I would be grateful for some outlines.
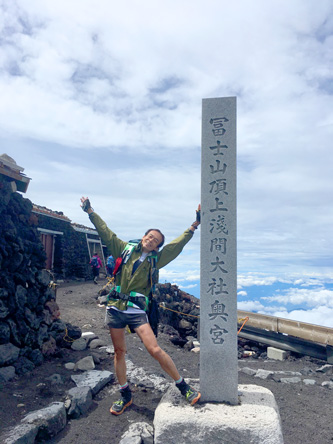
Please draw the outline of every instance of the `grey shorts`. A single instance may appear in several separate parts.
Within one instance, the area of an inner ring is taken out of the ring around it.
[[[110,328],[114,328],[118,329],[125,328],[127,325],[133,330],[138,327],[147,323],[148,323],[148,319],[146,313],[127,313],[113,309],[106,309],[106,314],[105,319],[106,325]]]

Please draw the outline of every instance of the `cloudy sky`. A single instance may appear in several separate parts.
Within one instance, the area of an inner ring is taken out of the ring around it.
[[[149,226],[159,227],[170,241],[192,223],[200,197],[201,103],[203,98],[237,96],[238,268],[239,308],[269,313],[333,327],[333,236],[332,231],[333,99],[333,3],[329,0],[239,0],[232,3],[222,0],[170,0],[166,2],[129,0],[122,2],[82,0],[0,0],[0,152],[12,156],[32,179],[26,197],[35,203],[64,213],[74,222],[90,225],[79,205],[80,195],[89,196],[95,209],[122,239],[137,237]],[[199,295],[199,232],[180,257],[163,271],[160,279],[175,282],[192,294]]]

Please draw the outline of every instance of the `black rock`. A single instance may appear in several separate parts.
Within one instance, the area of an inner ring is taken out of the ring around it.
[[[187,340],[178,336],[172,336],[171,335],[170,340],[174,345],[176,345],[183,347],[186,344]]]
[[[10,328],[7,322],[0,322],[0,344],[4,344],[9,342],[10,340]]]
[[[32,371],[35,367],[34,363],[25,357],[20,357],[14,364],[15,369],[16,373],[20,376]]]

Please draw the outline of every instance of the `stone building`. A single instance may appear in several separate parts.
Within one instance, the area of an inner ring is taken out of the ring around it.
[[[45,250],[46,257],[45,268],[53,273],[56,278],[87,278],[91,276],[91,271],[89,262],[94,253],[98,253],[103,263],[103,271],[105,271],[105,259],[107,255],[106,247],[102,245],[101,240],[96,230],[91,228],[74,223],[60,211],[55,211],[33,203],[31,220],[36,227]],[[24,169],[16,164],[15,160],[5,154],[0,156],[0,176],[3,182],[8,183],[13,193],[17,191],[24,193],[26,192],[31,179],[23,173]]]
[[[55,301],[55,289],[50,285],[51,279],[50,275],[45,269],[45,263],[46,255],[35,224],[35,219],[32,215],[32,204],[29,200],[22,197],[17,191],[26,192],[30,179],[23,174],[23,169],[16,165],[15,161],[4,154],[0,159],[0,383],[11,379],[17,374],[23,374],[41,363],[46,355],[52,354],[56,348],[57,329],[53,326],[59,315]]]
[[[73,223],[63,213],[53,211],[33,204],[21,194],[27,191],[30,180],[12,158],[4,154],[0,158],[0,384],[13,378],[31,371],[36,365],[40,365],[45,357],[57,354],[57,347],[65,347],[69,345],[64,340],[67,331],[74,340],[82,334],[69,324],[65,324],[60,318],[59,308],[56,302],[56,289],[53,277],[72,277],[85,278],[90,271],[89,262],[91,255],[96,251],[104,261],[103,247],[96,231]]]
[[[89,262],[94,253],[98,253],[103,263],[103,271],[105,271],[105,257],[107,253],[96,230],[74,223],[61,212],[51,210],[34,204],[32,212],[36,219],[37,230],[39,231],[46,254],[46,263],[45,268],[52,271],[58,277],[69,277],[86,278],[92,275]]]

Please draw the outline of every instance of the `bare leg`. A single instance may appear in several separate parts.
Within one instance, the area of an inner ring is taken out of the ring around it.
[[[125,356],[126,352],[125,330],[124,328],[120,329],[110,328],[110,333],[111,337],[114,347],[115,352],[114,359],[114,365],[117,378],[120,385],[124,385],[127,381]]]
[[[158,361],[162,368],[173,380],[177,381],[180,377],[177,369],[172,359],[166,352],[162,350],[158,344],[155,336],[149,324],[147,323],[136,328],[135,330],[138,335],[142,341],[149,353]]]

